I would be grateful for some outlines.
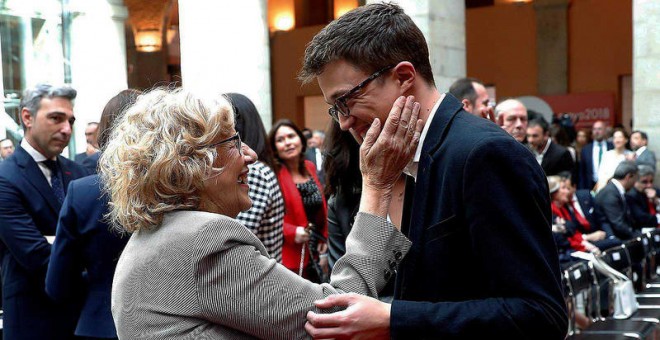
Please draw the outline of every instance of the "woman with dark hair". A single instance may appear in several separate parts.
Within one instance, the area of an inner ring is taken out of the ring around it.
[[[362,185],[362,179],[359,167],[359,158],[360,146],[348,131],[342,131],[337,123],[333,121],[327,132],[325,141],[326,159],[324,163],[326,183],[325,193],[328,198],[328,256],[330,268],[332,268],[338,259],[342,257],[346,251],[345,243],[354,223],[359,207]],[[402,204],[392,204],[388,212],[389,221],[399,226],[402,213]],[[394,185],[393,193],[395,193],[393,200],[402,203],[402,196],[405,185],[405,177],[401,175]],[[392,301],[394,279],[390,277],[390,281],[379,295],[379,299],[386,301]]]
[[[263,244],[271,257],[281,263],[282,257],[284,210],[284,203],[277,178],[274,172],[272,151],[267,142],[267,136],[260,116],[253,102],[244,95],[236,93],[228,93],[223,95],[232,104],[235,115],[235,128],[244,143],[250,146],[258,156],[258,160],[248,165],[249,171],[248,176],[249,196],[252,201],[252,206],[249,210],[239,213],[236,219],[252,231]]]
[[[306,149],[306,139],[301,131],[292,121],[284,119],[275,123],[268,136],[271,148],[274,152],[276,161],[275,166],[285,205],[284,225],[283,229],[284,241],[282,252],[282,262],[287,268],[312,281],[317,282],[325,281],[328,272],[327,251],[327,208],[323,193],[323,188],[316,174],[316,169],[313,163],[304,159],[304,153]]]
[[[335,121],[330,126],[324,142],[324,150],[327,150],[326,159],[323,164],[326,178],[325,194],[328,199],[328,244],[329,264],[331,269],[334,264],[345,252],[345,240],[349,233],[359,206],[362,184],[361,174],[359,168],[359,145],[348,131],[342,131]]]
[[[46,278],[46,293],[55,300],[70,303],[82,302],[82,307],[74,335],[88,339],[98,339],[118,338],[112,317],[110,307],[112,278],[121,252],[128,241],[128,236],[112,232],[104,217],[108,212],[108,197],[102,194],[99,176],[95,174],[71,182],[61,209]],[[99,145],[102,151],[108,143],[108,136],[115,120],[124,110],[135,102],[141,92],[129,89],[122,91],[110,100],[104,108],[99,126]]]

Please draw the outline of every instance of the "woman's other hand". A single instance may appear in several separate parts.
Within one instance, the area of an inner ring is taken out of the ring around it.
[[[306,228],[301,226],[296,227],[295,239],[295,243],[300,244],[307,242],[310,238],[310,235]]]

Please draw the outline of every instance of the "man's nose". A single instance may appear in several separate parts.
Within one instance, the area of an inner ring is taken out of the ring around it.
[[[352,125],[354,121],[354,119],[351,119],[351,116],[347,116],[339,115],[338,120],[339,118],[339,123],[341,130],[346,131],[348,131]]]
[[[68,122],[63,123],[61,128],[60,131],[62,133],[66,135],[71,135],[72,131],[72,125],[71,123],[67,121]]]

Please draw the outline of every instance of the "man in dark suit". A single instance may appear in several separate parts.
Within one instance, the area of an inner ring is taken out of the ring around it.
[[[98,141],[97,132],[99,123],[95,122],[90,122],[85,129],[86,144],[86,148],[84,152],[76,154],[74,160],[77,163],[82,165],[85,159],[93,155],[98,153],[99,146],[98,145]]]
[[[659,225],[657,208],[659,201],[657,194],[657,190],[654,186],[654,180],[655,172],[652,167],[645,165],[638,165],[638,179],[635,183],[632,189],[628,190],[626,197],[627,203],[630,208],[633,221],[633,226],[635,229],[650,228],[655,228]]]
[[[598,214],[601,220],[601,224],[612,229],[615,236],[624,241],[632,239],[640,231],[633,228],[633,221],[631,215],[630,210],[625,198],[625,193],[632,188],[638,177],[638,170],[633,161],[624,161],[618,165],[612,178],[608,184],[595,197]]]
[[[7,138],[0,140],[0,162],[1,162],[8,158],[15,150],[14,145],[11,139]]]
[[[530,121],[527,128],[527,139],[530,149],[533,153],[547,176],[556,175],[563,171],[567,171],[573,173],[575,164],[569,151],[564,147],[552,141],[549,134],[549,127],[547,122],[543,118],[539,118]]]
[[[376,3],[356,8],[334,21],[316,35],[307,48],[300,77],[308,81],[316,78],[327,102],[332,106],[329,113],[344,130],[350,130],[359,142],[370,132],[388,124],[388,116],[402,128],[414,123],[424,125],[416,155],[405,171],[411,175],[407,181],[405,203],[399,206],[390,197],[382,196],[384,206],[403,208],[402,229],[413,243],[412,248],[399,267],[394,264],[383,275],[384,281],[396,276],[395,296],[391,305],[366,297],[352,294],[329,297],[316,303],[316,307],[351,306],[340,315],[309,313],[306,328],[314,338],[335,338],[342,334],[378,338],[410,339],[429,338],[564,338],[568,319],[562,294],[558,257],[551,231],[551,218],[548,188],[544,173],[529,151],[496,124],[468,113],[463,108],[463,104],[450,94],[441,94],[434,85],[427,44],[421,31],[397,4]],[[400,96],[406,96],[405,106],[419,106],[419,121],[405,121],[396,114],[404,102]],[[364,176],[382,169],[361,164]]]
[[[489,106],[490,102],[489,94],[481,81],[475,78],[469,77],[464,77],[454,81],[450,87],[448,92],[462,102],[464,110],[474,115],[495,121],[495,117],[492,106]]]
[[[310,161],[314,164],[317,170],[317,175],[321,183],[325,186],[325,174],[323,165],[324,159],[323,148],[323,144],[325,136],[324,132],[319,130],[315,130],[312,132],[312,136],[307,142],[307,149],[305,153],[305,158]]]
[[[22,122],[25,128],[25,137],[13,155],[0,165],[0,227],[4,317],[3,322],[4,339],[68,339],[72,337],[76,319],[76,301],[69,301],[65,304],[56,304],[45,295],[44,283],[51,247],[46,237],[55,235],[58,214],[65,196],[65,191],[70,181],[85,175],[85,171],[75,163],[59,156],[69,141],[74,120],[72,100],[76,97],[76,91],[69,87],[54,87],[50,85],[40,84],[24,92],[20,105]]]
[[[636,165],[646,165],[651,167],[655,172],[656,168],[656,160],[655,153],[647,148],[648,141],[648,137],[646,133],[642,131],[636,130],[631,134],[630,139],[630,145],[635,154]]]
[[[606,127],[603,121],[596,121],[592,127],[592,135],[593,141],[582,148],[580,160],[579,164],[578,189],[585,189],[592,190],[598,180],[598,172],[602,159],[604,153],[608,150],[613,149],[613,144],[606,140]]]

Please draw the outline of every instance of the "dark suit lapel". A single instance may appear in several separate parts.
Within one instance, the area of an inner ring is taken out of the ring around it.
[[[423,188],[428,188],[430,168],[434,160],[433,156],[442,144],[449,130],[451,123],[456,116],[462,109],[462,103],[449,93],[446,93],[444,98],[436,112],[431,122],[423,144],[418,167],[416,186]],[[413,203],[411,214],[411,227],[409,237],[413,244],[417,244],[423,232],[422,228],[426,214],[426,209],[428,193],[427,190],[418,190],[414,195]]]
[[[416,184],[411,178],[406,181],[406,196],[404,202],[403,221],[408,223],[402,223],[402,229],[413,244],[408,254],[404,259],[405,264],[400,265],[402,274],[397,276],[395,295],[399,297],[404,294],[407,286],[405,281],[406,275],[403,271],[410,273],[414,271],[422,246],[421,238],[424,233],[427,200],[430,169],[433,162],[432,156],[440,147],[451,125],[451,121],[462,108],[462,103],[447,93],[440,106],[433,117],[423,144],[418,167]],[[424,188],[424,190],[414,190],[415,187]]]
[[[58,214],[61,206],[47,180],[38,165],[34,160],[20,145],[15,151],[17,164],[21,169],[21,174],[26,180],[26,182],[33,186],[46,201],[56,214]]]
[[[409,235],[411,218],[411,214],[415,190],[415,182],[413,177],[406,175],[406,179],[404,201],[403,205],[402,218],[402,223],[401,232],[405,235]]]
[[[68,165],[70,165],[69,164],[64,157],[60,156],[58,156],[58,158],[60,166],[62,172],[63,188],[65,193],[67,192],[68,188],[69,182],[73,180],[73,175],[72,171]]]

